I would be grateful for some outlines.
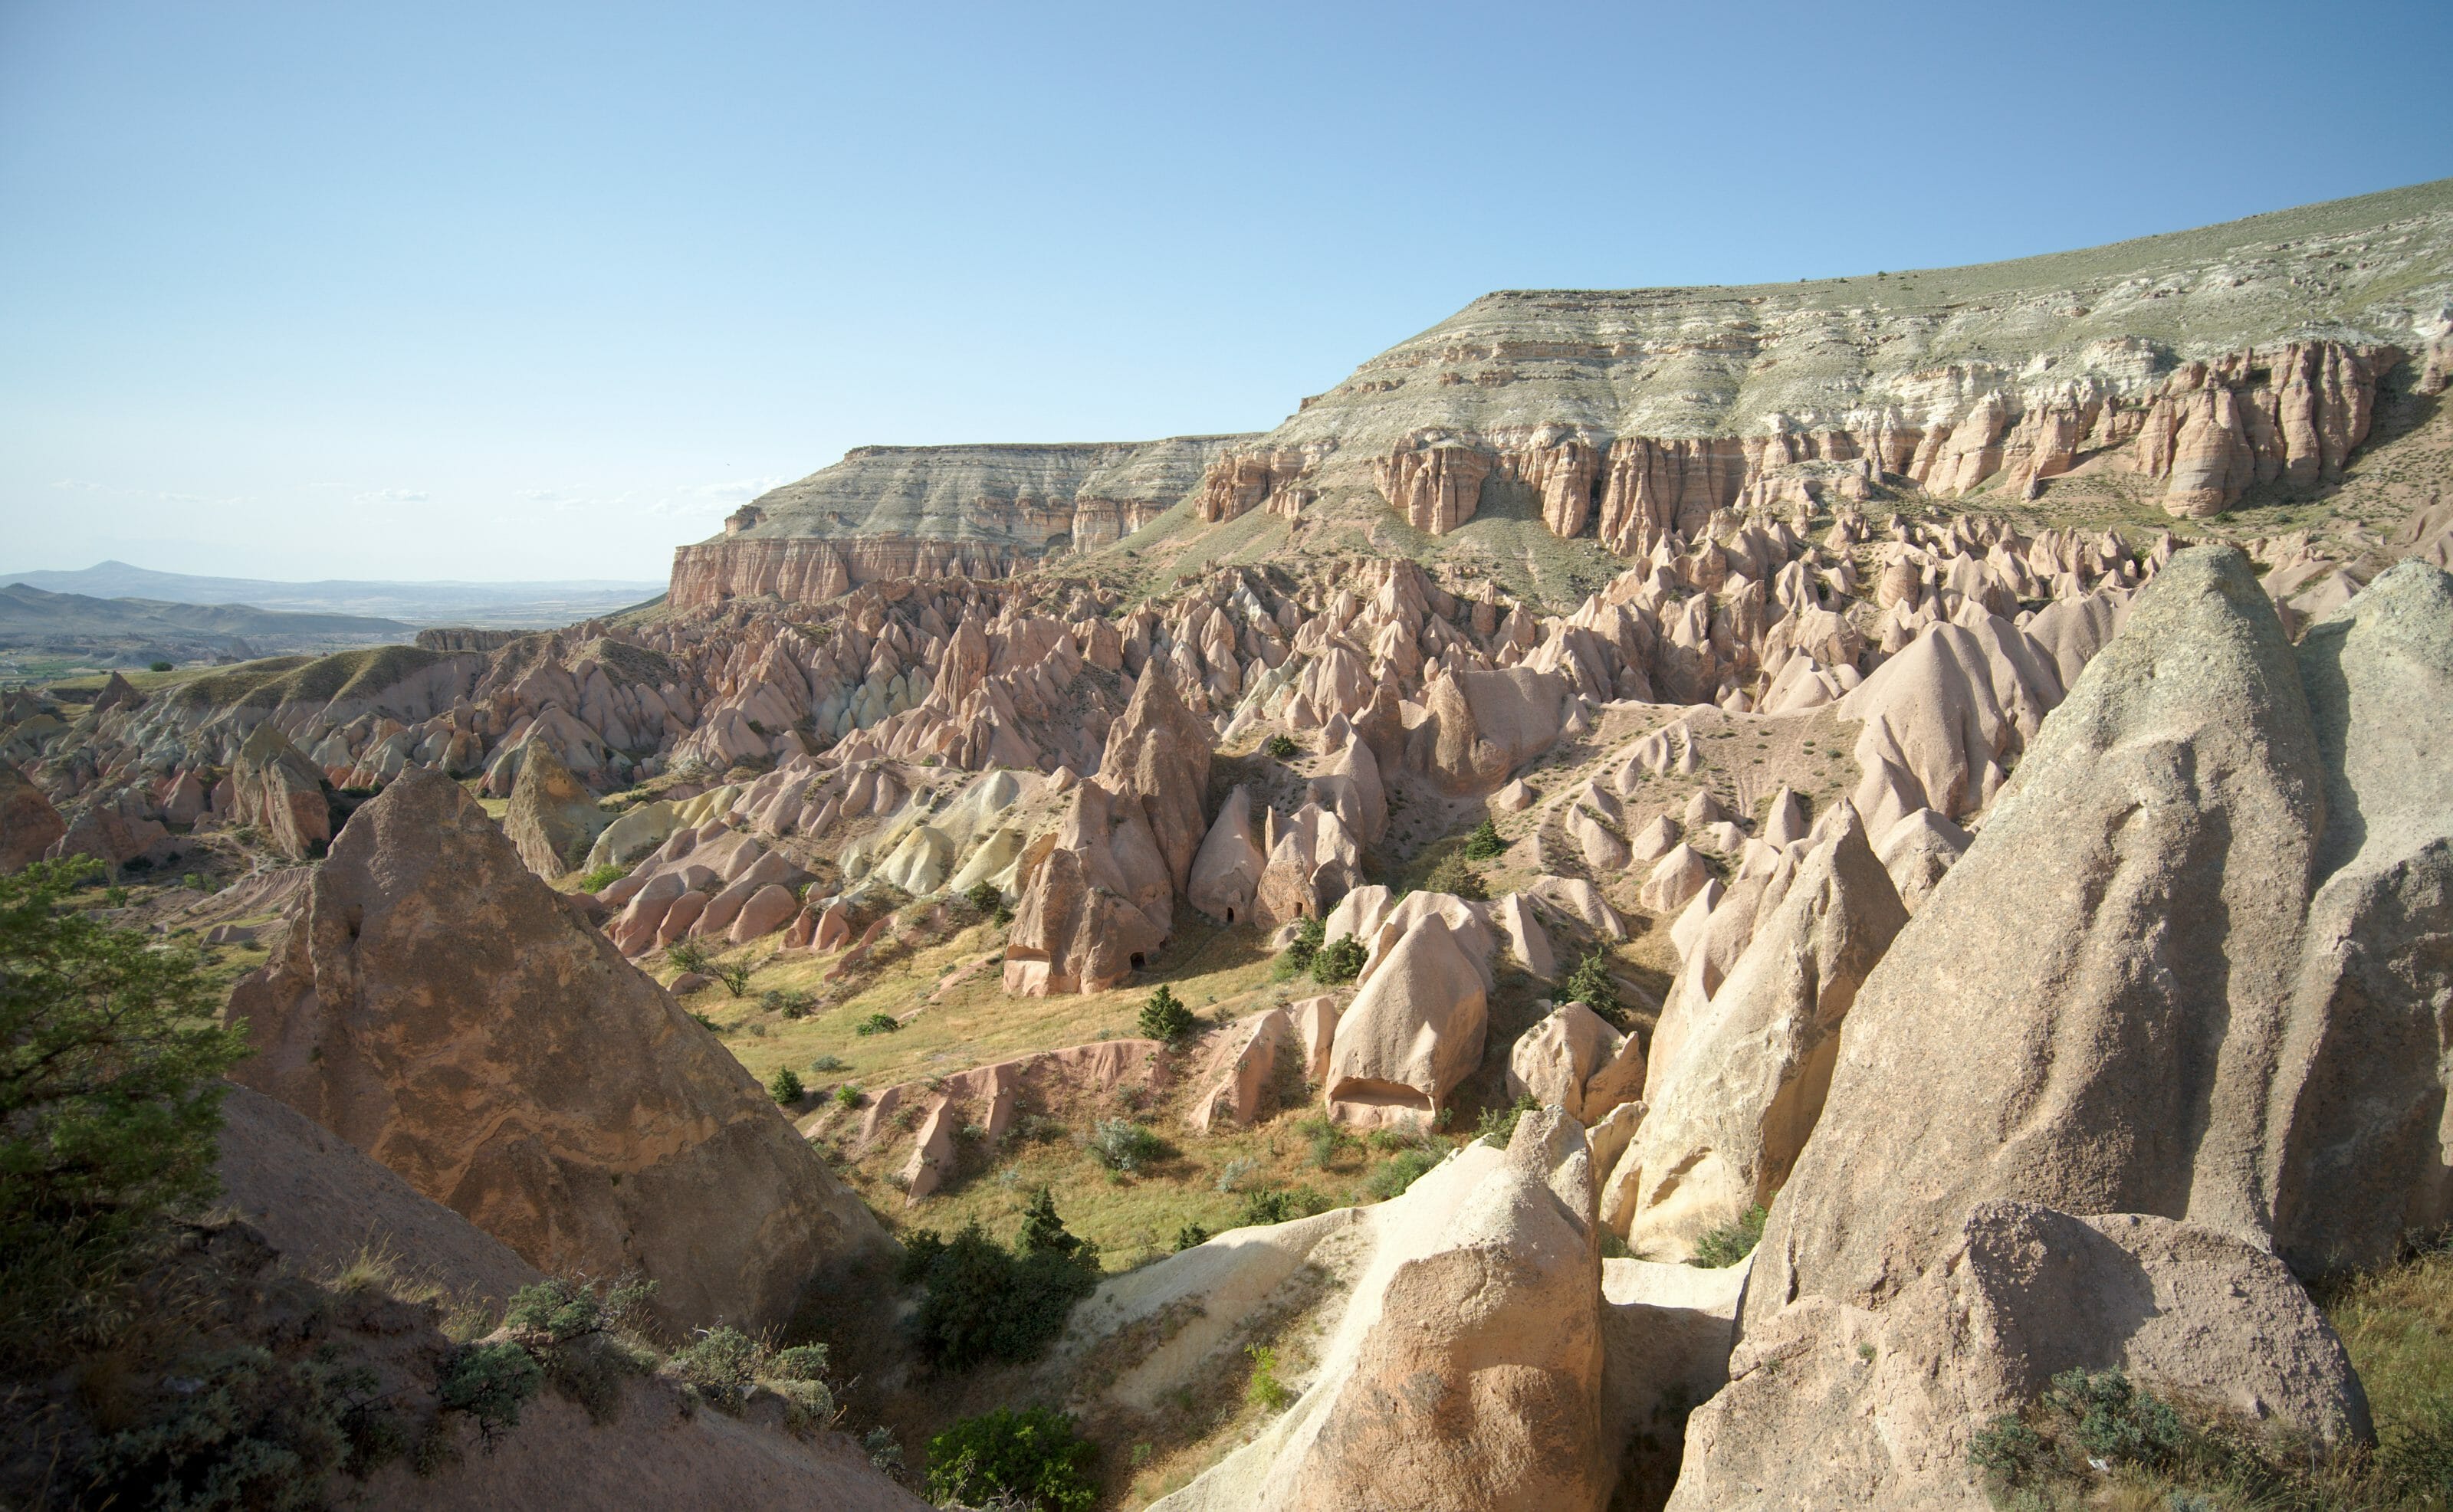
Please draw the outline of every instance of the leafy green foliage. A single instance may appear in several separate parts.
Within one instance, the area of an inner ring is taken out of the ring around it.
[[[1440,1164],[1444,1157],[1432,1147],[1419,1146],[1401,1151],[1392,1159],[1372,1171],[1363,1184],[1363,1194],[1375,1200],[1387,1200],[1403,1194],[1416,1180]]]
[[[769,988],[762,993],[760,999],[761,1006],[768,1011],[776,1012],[788,1020],[799,1020],[807,1017],[816,1005],[816,999],[806,990],[795,988]]]
[[[1292,760],[1300,751],[1296,742],[1286,734],[1282,732],[1273,735],[1264,743],[1263,749],[1272,758],[1282,762]]]
[[[1179,1252],[1199,1246],[1211,1237],[1208,1229],[1199,1223],[1187,1223],[1179,1228],[1174,1240],[1174,1249]]]
[[[106,925],[68,906],[71,889],[99,868],[83,862],[39,863],[0,882],[0,1359],[37,1368],[78,1340],[95,1340],[116,1309],[112,1300],[158,1231],[162,1215],[196,1208],[211,1198],[224,1070],[245,1054],[243,1036],[212,1023],[218,997],[192,952],[156,949],[145,936]]]
[[[1247,1193],[1239,1215],[1239,1225],[1244,1226],[1282,1224],[1325,1210],[1323,1198],[1306,1186],[1290,1189],[1264,1189]]]
[[[1044,1188],[1027,1206],[1017,1249],[1001,1246],[974,1221],[947,1240],[932,1230],[917,1230],[907,1237],[901,1278],[926,1290],[911,1324],[920,1350],[940,1369],[964,1370],[988,1360],[1020,1361],[1035,1358],[1062,1329],[1075,1303],[1096,1285],[1100,1272],[1096,1247],[1066,1230]]]
[[[1751,1253],[1761,1238],[1767,1216],[1766,1209],[1759,1204],[1750,1206],[1734,1224],[1713,1227],[1697,1236],[1692,1265],[1703,1268],[1725,1268],[1736,1264]]]
[[[1254,1363],[1246,1389],[1246,1400],[1272,1413],[1282,1411],[1294,1400],[1294,1393],[1280,1381],[1276,1375],[1277,1358],[1275,1349],[1266,1345],[1246,1345],[1246,1352]]]
[[[737,999],[745,995],[752,969],[745,963],[719,964],[711,967],[711,974],[725,985],[730,997]]]
[[[446,1366],[437,1396],[443,1409],[469,1413],[489,1442],[499,1433],[516,1425],[523,1408],[537,1393],[544,1381],[544,1368],[529,1351],[514,1341],[466,1344],[455,1351]]]
[[[601,1299],[586,1283],[564,1277],[553,1277],[518,1290],[505,1312],[504,1326],[535,1360],[558,1391],[584,1405],[598,1424],[608,1423],[618,1416],[622,1378],[650,1371],[654,1363],[652,1353],[616,1336],[616,1329],[638,1329],[646,1325],[647,1302],[656,1288],[653,1282],[625,1282]]]
[[[713,975],[713,962],[706,946],[695,940],[682,940],[668,945],[666,951],[666,963],[679,972]]]
[[[814,1058],[809,1064],[809,1068],[813,1073],[824,1074],[848,1069],[848,1064],[841,1058],[831,1053],[825,1053]]]
[[[173,670],[173,664],[166,660],[156,660],[149,663],[149,670],[157,673],[164,673]]]
[[[1324,985],[1335,985],[1355,980],[1368,957],[1363,943],[1351,936],[1343,935],[1321,945],[1313,957],[1310,965],[1314,980]]]
[[[963,899],[974,911],[999,925],[1009,924],[1013,917],[1012,908],[1005,902],[1002,892],[993,883],[982,881],[965,891]]]
[[[779,1105],[789,1107],[798,1104],[806,1093],[799,1075],[788,1065],[776,1069],[768,1085],[768,1094]]]
[[[892,1033],[900,1031],[901,1025],[890,1012],[873,1012],[855,1025],[855,1035],[867,1037],[882,1033]]]
[[[1469,902],[1487,901],[1488,893],[1485,881],[1461,853],[1452,851],[1434,865],[1425,879],[1425,890],[1448,894]]]
[[[1617,1019],[1621,1008],[1608,970],[1608,957],[1597,948],[1583,957],[1563,985],[1563,1002],[1580,1002],[1605,1019]]]
[[[1117,1119],[1096,1122],[1089,1139],[1088,1147],[1094,1159],[1108,1169],[1130,1174],[1168,1153],[1167,1144],[1148,1126],[1128,1120]]]
[[[978,1505],[1004,1499],[1037,1506],[1044,1512],[1089,1512],[1098,1500],[1098,1489],[1087,1471],[1096,1453],[1095,1445],[1078,1435],[1072,1418],[1039,1406],[1020,1411],[1001,1407],[982,1416],[959,1421],[928,1442],[927,1490],[938,1502]]]
[[[160,1419],[110,1436],[97,1444],[85,1468],[94,1483],[83,1504],[189,1509],[223,1508],[308,1509],[325,1505],[324,1482],[335,1469],[362,1476],[406,1448],[406,1434],[378,1402],[374,1374],[307,1360],[283,1368],[264,1349],[248,1347],[203,1357],[181,1367],[195,1386]]]
[[[577,889],[593,895],[628,874],[631,868],[628,865],[609,863],[588,870],[578,882]]]
[[[1139,1011],[1138,1026],[1145,1037],[1174,1044],[1190,1036],[1198,1026],[1198,1020],[1172,993],[1167,985],[1161,984]]]
[[[1315,1113],[1298,1122],[1295,1129],[1306,1139],[1308,1163],[1316,1168],[1327,1168],[1355,1144],[1353,1138],[1325,1115]]]
[[[1519,1121],[1525,1113],[1536,1110],[1541,1104],[1529,1094],[1521,1096],[1504,1109],[1485,1109],[1478,1118],[1475,1135],[1478,1140],[1504,1149],[1511,1141]]]
[[[1310,970],[1316,956],[1325,940],[1325,924],[1319,919],[1304,918],[1297,922],[1293,940],[1272,965],[1272,981],[1286,981]]]
[[[1497,830],[1493,820],[1486,817],[1468,836],[1462,848],[1462,854],[1467,861],[1493,860],[1506,850],[1506,843]]]
[[[690,1343],[673,1355],[668,1364],[672,1374],[696,1399],[728,1414],[738,1414],[747,1403],[767,1361],[767,1352],[757,1342],[734,1327],[723,1325],[700,1331]]]
[[[846,1109],[855,1109],[862,1105],[865,1101],[865,1093],[855,1084],[848,1083],[836,1088],[834,1098],[838,1105]]]

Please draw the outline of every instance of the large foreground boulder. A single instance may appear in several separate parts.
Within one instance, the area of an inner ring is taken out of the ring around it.
[[[1744,1307],[1730,1387],[1693,1417],[1675,1508],[1857,1504],[1979,1506],[1965,1435],[2065,1363],[2124,1364],[2151,1384],[2224,1395],[2323,1435],[2365,1433],[2347,1366],[2277,1255],[2306,1271],[2383,1262],[2403,1228],[2443,1221],[2446,940],[2453,940],[2452,800],[2439,775],[2453,673],[2453,581],[2421,565],[2387,572],[2294,650],[2240,554],[2207,547],[2175,554],[2040,730],[1979,835],[1867,978],[1845,1022],[1824,1117],[1771,1209]],[[2084,1278],[2067,1306],[2025,1310],[2064,1273]]]
[[[434,771],[412,771],[354,815],[318,873],[272,961],[235,987],[227,1017],[247,1027],[256,1051],[236,1078],[315,1119],[546,1270],[610,1277],[636,1270],[658,1283],[657,1303],[674,1324],[771,1326],[787,1318],[814,1272],[876,1256],[887,1243],[873,1217],[824,1166],[738,1062],[527,868],[502,831],[458,786]]]
[[[1361,1214],[1372,1245],[1296,1403],[1244,1446],[1153,1508],[1173,1512],[1254,1512],[1404,1507],[1447,1512],[1507,1508],[1598,1512],[1611,1490],[1602,1429],[1604,1356],[1599,1237],[1592,1219],[1590,1156],[1579,1126],[1554,1110],[1523,1115],[1506,1150],[1477,1143],[1421,1178],[1400,1199]],[[1187,1272],[1200,1263],[1196,1249],[1167,1263]]]
[[[1779,896],[1763,899],[1768,912],[1729,975],[1708,1001],[1688,1006],[1688,1021],[1614,1182],[1632,1182],[1635,1197],[1625,1234],[1632,1250],[1656,1260],[1685,1260],[1701,1233],[1732,1222],[1781,1189],[1823,1110],[1844,1023],[1862,985],[1908,918],[1853,808],[1844,801],[1824,822],[1813,846]]]

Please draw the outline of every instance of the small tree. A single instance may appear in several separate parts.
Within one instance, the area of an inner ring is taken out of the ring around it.
[[[1198,1025],[1195,1016],[1176,999],[1167,985],[1161,984],[1146,1003],[1139,1015],[1139,1028],[1145,1037],[1174,1044],[1188,1037]]]
[[[1368,957],[1363,943],[1350,936],[1343,935],[1322,945],[1313,958],[1311,967],[1315,981],[1325,985],[1335,985],[1355,980]]]
[[[804,1096],[804,1087],[800,1078],[790,1066],[778,1067],[768,1084],[768,1093],[779,1105],[789,1107],[798,1104]]]
[[[961,1420],[928,1442],[927,1488],[930,1497],[944,1504],[1036,1506],[1044,1512],[1087,1512],[1098,1502],[1098,1487],[1087,1472],[1097,1446],[1078,1435],[1073,1419],[1040,1406],[1019,1412],[1001,1407],[980,1417]]]
[[[1469,860],[1488,860],[1500,856],[1506,848],[1506,843],[1497,830],[1493,821],[1486,816],[1468,837],[1463,847],[1463,854]]]
[[[1482,876],[1470,866],[1462,854],[1452,852],[1438,861],[1425,879],[1426,891],[1444,893],[1470,902],[1487,902],[1487,889]]]
[[[1022,1225],[1017,1241],[1020,1251],[1026,1255],[1044,1254],[1073,1256],[1082,1248],[1084,1242],[1067,1229],[1053,1204],[1051,1191],[1044,1186],[1037,1190],[1026,1204]]]
[[[1290,760],[1296,756],[1299,748],[1296,742],[1284,732],[1271,735],[1263,747],[1271,757],[1282,762]]]
[[[145,935],[105,925],[68,905],[72,890],[101,868],[83,860],[35,865],[0,882],[0,1355],[31,1363],[115,1310],[109,1301],[165,1214],[201,1206],[217,1190],[213,1172],[225,1070],[245,1053],[243,1035],[212,1022],[219,996],[191,951],[157,949]]]
[[[1620,1005],[1608,970],[1607,956],[1596,948],[1583,958],[1563,985],[1566,1001],[1582,1003],[1605,1019],[1614,1019],[1619,1015]]]

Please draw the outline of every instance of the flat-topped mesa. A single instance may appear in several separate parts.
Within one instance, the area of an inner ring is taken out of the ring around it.
[[[839,597],[860,584],[896,577],[1006,577],[1048,556],[1110,545],[1190,496],[1220,449],[1245,436],[1190,436],[1138,443],[857,448],[832,466],[760,496],[727,519],[724,537],[677,548],[670,595],[674,609],[706,607],[734,597],[772,595],[799,602]]]
[[[1671,529],[1691,538],[1714,509],[1865,498],[1885,482],[1940,496],[2037,497],[2044,483],[2097,457],[2159,481],[2169,512],[2199,517],[2229,508],[2254,484],[2302,490],[2339,479],[2344,458],[2367,437],[2380,380],[2407,358],[2425,368],[2422,388],[2444,382],[2453,277],[2453,180],[2117,245],[1979,267],[1759,287],[1496,292],[1369,361],[1268,434],[1221,450],[1202,487],[1202,518],[1220,521],[1257,506],[1295,514],[1313,499],[1375,495],[1418,528],[1441,535],[1470,521],[1495,487],[1529,490],[1548,529],[1638,556]]]

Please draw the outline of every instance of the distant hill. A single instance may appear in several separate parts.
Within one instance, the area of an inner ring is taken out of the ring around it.
[[[123,634],[146,631],[182,631],[269,640],[289,637],[347,637],[375,639],[408,639],[416,627],[402,621],[376,617],[269,610],[243,604],[189,604],[130,597],[108,598],[47,591],[19,581],[0,587],[0,634],[30,628],[89,634]]]
[[[282,612],[392,618],[411,626],[447,624],[505,627],[552,627],[627,608],[664,591],[665,583],[608,580],[560,580],[495,583],[334,580],[297,583],[201,576],[147,569],[118,561],[107,561],[77,571],[38,570],[0,573],[0,585],[20,584],[53,593],[86,595],[101,599],[136,599],[188,606],[233,605]]]

